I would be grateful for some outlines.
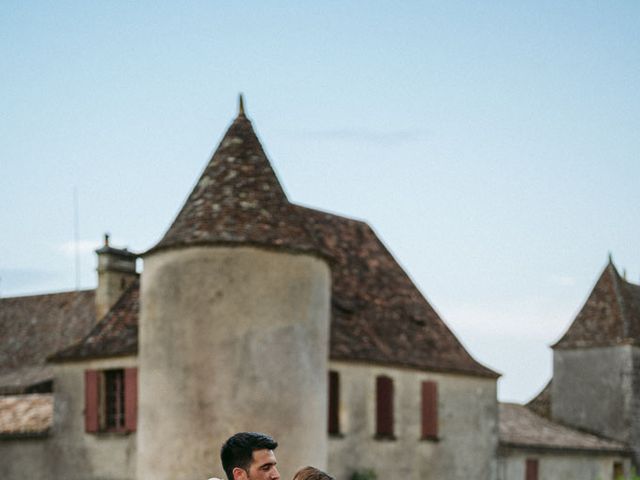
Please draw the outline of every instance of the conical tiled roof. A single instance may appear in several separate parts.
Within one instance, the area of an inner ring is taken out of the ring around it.
[[[595,285],[586,302],[564,336],[555,344],[552,348],[571,348],[605,346],[610,346],[624,344],[640,344],[640,286],[628,282],[620,276],[611,260],[610,260]]]
[[[323,254],[309,233],[297,211],[288,200],[244,111],[241,103],[238,116],[229,128],[192,192],[171,226],[159,243],[147,253],[162,249],[198,245],[223,244],[246,244],[287,249],[294,251]]]

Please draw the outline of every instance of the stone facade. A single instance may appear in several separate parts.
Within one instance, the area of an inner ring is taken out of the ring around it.
[[[185,249],[163,251],[147,256],[141,284],[142,305],[141,318],[138,447],[138,479],[205,478],[223,470],[218,459],[219,449],[225,439],[238,431],[266,431],[279,440],[283,453],[279,465],[285,478],[293,476],[296,469],[310,463],[324,468],[327,454],[326,411],[330,276],[327,264],[316,257],[270,251],[249,247],[192,247]]]
[[[554,380],[552,388],[552,418],[566,424],[624,442],[629,442],[631,437],[632,415],[633,361],[633,352],[637,347],[622,346],[618,347],[600,347],[566,350],[555,350],[554,355]]]
[[[498,458],[498,480],[526,480],[526,466],[528,461],[536,461],[538,466],[538,478],[542,480],[615,480],[614,472],[621,471],[626,475],[630,474],[630,459],[625,456],[607,454],[603,455],[596,452],[575,452],[567,451],[563,452],[538,450],[511,449],[501,452]]]
[[[629,447],[640,450],[640,332],[640,288],[622,281],[611,264],[568,334],[556,345],[550,419],[541,418],[522,406],[498,404],[495,392],[498,374],[474,360],[366,223],[296,205],[288,200],[242,107],[179,213],[161,240],[143,255],[144,269],[139,282],[135,268],[137,255],[108,245],[100,249],[97,292],[73,292],[22,299],[0,299],[0,332],[7,332],[0,354],[0,393],[17,396],[47,388],[55,406],[49,426],[16,438],[2,429],[2,419],[20,412],[0,412],[0,479],[128,480],[222,477],[217,453],[224,439],[238,431],[259,429],[279,440],[278,458],[283,480],[290,478],[296,469],[308,464],[327,469],[338,478],[346,480],[356,471],[373,469],[379,478],[400,476],[409,480],[524,480],[527,461],[537,460],[535,480],[607,480],[620,465],[629,472]],[[328,407],[336,398],[328,392],[327,372],[340,379],[337,407],[339,431],[327,434]],[[616,442],[554,423],[553,419],[620,440]],[[114,428],[95,427],[99,421],[125,420]],[[121,386],[110,390],[106,380],[122,375]],[[393,431],[376,431],[376,423],[393,424]],[[109,404],[118,415],[107,415]],[[423,433],[437,425],[437,433]]]
[[[471,478],[481,480],[495,479],[495,452],[498,443],[496,381],[491,379],[435,372],[423,372],[410,369],[331,361],[329,368],[340,375],[340,434],[329,439],[329,471],[338,478],[348,479],[354,471],[373,469],[380,479],[398,477],[413,480],[434,480],[438,479],[467,480]],[[395,440],[375,439],[375,379],[380,375],[391,377],[394,385],[394,410]],[[438,387],[438,439],[421,439],[421,398],[420,387],[422,381],[434,381]]]
[[[84,421],[85,397],[84,388],[84,372],[88,369],[100,370],[118,368],[136,367],[138,362],[136,357],[122,357],[61,364],[55,367],[55,395],[53,421],[50,432],[42,438],[0,439],[0,478],[8,480],[15,479],[46,480],[58,479],[63,480],[87,480],[91,479],[130,480],[135,478],[136,454],[136,434],[104,433],[86,433]]]

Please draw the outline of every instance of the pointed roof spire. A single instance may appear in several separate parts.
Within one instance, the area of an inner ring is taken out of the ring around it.
[[[640,285],[630,283],[620,276],[609,254],[609,260],[588,297],[584,305],[563,337],[552,348],[572,348],[602,346],[609,346],[632,343],[640,345]]]
[[[191,193],[172,224],[159,243],[146,253],[166,248],[176,248],[197,245],[227,244],[250,244],[312,253],[325,256],[307,229],[304,220],[288,199],[254,131],[251,123],[244,114],[243,98],[240,94],[238,115],[229,128]]]
[[[239,117],[243,117],[245,116],[244,103],[243,94],[241,93],[239,94],[238,105],[238,115]]]

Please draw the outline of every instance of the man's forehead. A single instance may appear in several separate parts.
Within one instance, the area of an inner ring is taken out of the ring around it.
[[[252,453],[252,458],[253,462],[259,464],[272,463],[276,463],[276,458],[274,452],[270,449],[261,449],[259,450],[254,450]]]

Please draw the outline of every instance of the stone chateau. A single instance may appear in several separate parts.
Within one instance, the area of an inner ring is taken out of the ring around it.
[[[527,405],[498,403],[496,393],[498,374],[471,357],[366,223],[293,204],[286,196],[240,103],[239,112],[185,203],[161,240],[142,254],[111,246],[108,237],[98,251],[98,284],[97,289],[0,299],[0,477],[4,480],[144,480],[204,479],[222,474],[217,451],[225,438],[240,430],[267,431],[279,440],[278,458],[283,479],[289,479],[298,467],[309,464],[326,469],[339,479],[348,480],[356,471],[373,470],[379,479],[399,477],[414,480],[608,480],[627,474],[640,463],[640,287],[622,278],[610,260],[567,333],[553,347],[555,374],[545,389]],[[136,271],[136,259],[143,259],[142,273]]]

